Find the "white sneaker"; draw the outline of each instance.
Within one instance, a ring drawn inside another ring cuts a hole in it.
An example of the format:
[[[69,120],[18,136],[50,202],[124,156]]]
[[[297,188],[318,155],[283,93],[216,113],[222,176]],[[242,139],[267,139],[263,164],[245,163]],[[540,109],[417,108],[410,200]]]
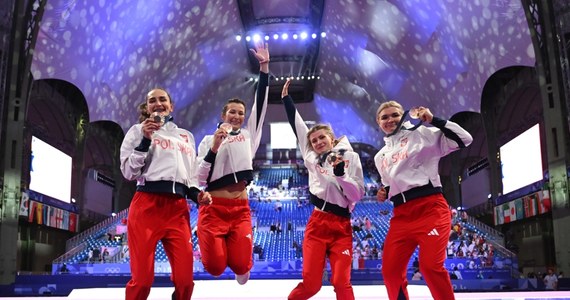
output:
[[[250,271],[248,271],[248,272],[242,275],[237,275],[236,273],[235,277],[236,281],[241,285],[244,285],[249,280],[250,276]]]

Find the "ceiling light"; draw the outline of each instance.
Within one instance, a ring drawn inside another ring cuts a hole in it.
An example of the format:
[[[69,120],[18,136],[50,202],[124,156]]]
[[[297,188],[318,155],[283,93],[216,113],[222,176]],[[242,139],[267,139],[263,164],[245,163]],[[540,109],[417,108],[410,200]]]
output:
[[[246,40],[247,42],[251,41],[251,37],[248,35],[247,37],[246,35]]]
[[[288,34],[287,33],[283,33],[281,36],[282,39],[284,40],[288,39]]]
[[[242,38],[241,35],[236,35],[235,39],[236,37],[236,41],[239,41],[237,42],[241,41]]]
[[[321,37],[324,38],[326,37],[326,33],[325,32],[321,32]]]
[[[317,35],[318,34],[314,33],[310,36],[314,39],[316,39]]]

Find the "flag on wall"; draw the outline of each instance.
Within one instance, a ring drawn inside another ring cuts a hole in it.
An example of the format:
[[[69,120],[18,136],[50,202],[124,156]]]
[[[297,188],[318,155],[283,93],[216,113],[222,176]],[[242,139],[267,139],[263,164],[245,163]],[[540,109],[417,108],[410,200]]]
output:
[[[494,209],[494,213],[495,225],[500,225],[504,223],[504,215],[502,210],[502,206],[496,206]]]
[[[551,209],[551,202],[549,190],[544,190],[542,191],[537,193],[539,199],[537,207],[538,209],[538,214],[542,214],[550,211]]]
[[[19,216],[28,216],[29,218],[29,197],[28,193],[24,192],[22,192],[22,198],[20,204]]]
[[[537,214],[536,207],[536,194],[533,194],[523,197],[524,209],[524,214],[526,218],[531,217],[536,215]]]
[[[515,206],[516,214],[516,220],[520,220],[524,219],[524,211],[523,202],[522,198],[518,198],[513,201]]]
[[[516,209],[513,200],[502,205],[504,217],[504,223],[508,223],[512,222],[516,220]]]

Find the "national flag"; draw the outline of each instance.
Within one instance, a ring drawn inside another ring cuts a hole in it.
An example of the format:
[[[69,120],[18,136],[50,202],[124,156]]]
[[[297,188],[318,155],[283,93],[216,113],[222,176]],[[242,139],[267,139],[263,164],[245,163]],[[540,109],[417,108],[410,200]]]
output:
[[[50,210],[50,221],[49,226],[54,227],[56,226],[56,208],[52,207]]]
[[[503,212],[501,206],[496,206],[494,209],[495,225],[500,225],[504,223],[504,217]]]
[[[516,213],[516,219],[519,220],[525,219],[524,218],[524,210],[522,197],[514,200],[515,207]]]
[[[74,213],[70,213],[69,218],[69,231],[73,232],[77,232],[77,219],[78,215]]]
[[[508,223],[512,222],[516,220],[516,211],[515,206],[513,201],[512,201],[502,205],[503,212],[504,216],[504,223]]]
[[[28,193],[24,192],[22,194],[22,198],[20,204],[19,216],[28,216],[29,218],[29,206],[30,202]]]
[[[37,203],[36,208],[36,223],[39,224],[43,224],[42,216],[43,214],[43,204],[41,203]]]
[[[63,222],[62,229],[69,230],[69,218],[70,212],[65,210],[63,212]]]
[[[30,207],[29,211],[28,220],[31,224],[32,223],[34,222],[35,215],[36,217],[36,213],[35,211],[37,207],[37,202],[29,200],[29,207]]]
[[[526,218],[531,217],[536,215],[537,214],[536,207],[536,194],[532,194],[527,196],[523,197],[525,216]]]
[[[42,220],[44,225],[49,225],[49,212],[50,206],[46,205],[43,205],[42,214]]]
[[[542,190],[544,191],[540,191],[537,193],[539,199],[537,207],[538,207],[538,214],[542,214],[550,211],[551,209],[551,202],[549,190]]]
[[[62,211],[61,209],[57,209],[56,212],[56,222],[55,227],[59,229],[62,229],[62,225],[63,217]]]

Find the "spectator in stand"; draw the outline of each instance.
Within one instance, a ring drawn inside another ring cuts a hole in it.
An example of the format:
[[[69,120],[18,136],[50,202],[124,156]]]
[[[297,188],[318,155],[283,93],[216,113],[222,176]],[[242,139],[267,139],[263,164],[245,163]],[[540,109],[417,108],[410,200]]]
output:
[[[278,198],[274,204],[275,211],[280,212],[282,211],[282,204]]]
[[[422,276],[420,272],[419,268],[415,268],[414,271],[413,276],[412,274],[412,278],[411,280],[413,281],[422,280]]]
[[[105,263],[109,261],[109,253],[107,248],[104,248],[102,255],[102,262]]]
[[[543,281],[547,290],[557,290],[558,288],[558,276],[555,274],[553,269],[552,268],[548,268],[547,272],[544,277]]]
[[[420,269],[433,298],[449,300],[455,299],[449,275],[444,266],[446,255],[446,246],[449,239],[449,230],[451,226],[451,213],[446,200],[443,196],[441,182],[438,172],[438,166],[440,158],[454,151],[469,145],[473,139],[470,134],[454,122],[434,117],[429,108],[421,107],[414,108],[409,115],[433,126],[429,127],[421,124],[415,126],[405,120],[409,112],[404,110],[401,104],[395,101],[381,103],[376,113],[376,120],[384,135],[385,146],[375,156],[375,163],[384,186],[377,194],[377,199],[382,202],[389,198],[394,205],[393,214],[385,241],[382,271],[389,299],[408,299],[406,269],[411,256],[419,245]]]
[[[457,266],[455,266],[453,270],[453,274],[455,275],[456,279],[460,280],[464,280],[463,279],[462,275]]]
[[[60,274],[65,274],[69,273],[69,269],[67,267],[66,263],[63,263],[60,269]]]

